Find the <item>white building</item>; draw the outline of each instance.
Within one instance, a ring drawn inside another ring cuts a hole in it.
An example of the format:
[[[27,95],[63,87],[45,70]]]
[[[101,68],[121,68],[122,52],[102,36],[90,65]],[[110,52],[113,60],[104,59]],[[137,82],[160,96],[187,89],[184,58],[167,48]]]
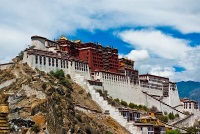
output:
[[[191,113],[198,114],[199,114],[199,106],[197,101],[191,100],[187,98],[183,98],[181,99],[180,99],[182,103],[184,110],[185,111],[187,111]]]

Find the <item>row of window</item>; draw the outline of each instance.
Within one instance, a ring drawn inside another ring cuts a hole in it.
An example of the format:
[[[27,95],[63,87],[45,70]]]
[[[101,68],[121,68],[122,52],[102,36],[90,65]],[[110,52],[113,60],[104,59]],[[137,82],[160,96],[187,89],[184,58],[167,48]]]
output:
[[[145,85],[142,85],[141,83],[141,87],[143,87],[153,89],[162,90],[162,88],[149,86]]]
[[[128,79],[126,78],[122,78],[124,77],[120,78],[109,76],[103,76],[103,79],[107,79],[111,80],[118,81],[128,82]]]
[[[191,109],[191,103],[185,103],[184,104],[184,109],[188,109],[187,108]],[[198,104],[194,104],[194,109],[198,109]],[[187,105],[189,104],[189,106]]]
[[[121,83],[116,84],[115,82],[111,82],[103,81],[105,85],[115,86],[116,88],[116,86],[121,87],[126,87],[124,88],[129,87],[129,84],[120,82]]]
[[[50,66],[54,66],[58,67],[58,64],[59,60],[58,59],[50,58],[52,57],[39,56],[36,55],[35,58],[35,63],[38,64],[43,65],[41,64],[46,65],[47,59],[48,61],[48,65]],[[60,67],[63,68],[68,68],[68,61],[64,60],[60,60]]]

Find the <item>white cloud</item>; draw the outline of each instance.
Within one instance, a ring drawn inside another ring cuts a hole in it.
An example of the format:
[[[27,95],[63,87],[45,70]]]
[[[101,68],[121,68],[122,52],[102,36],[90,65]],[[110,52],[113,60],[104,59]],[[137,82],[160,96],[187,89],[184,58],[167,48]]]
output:
[[[123,31],[119,33],[119,37],[124,41],[129,43],[134,47],[137,49],[146,49],[149,53],[150,57],[147,59],[143,61],[139,61],[135,63],[135,68],[139,70],[140,74],[143,73],[148,73],[152,74],[166,77],[170,77],[171,79],[176,81],[185,80],[190,80],[199,81],[200,77],[198,73],[200,69],[200,46],[193,47],[189,46],[190,41],[185,40],[183,39],[175,38],[169,35],[162,33],[161,31],[149,29],[143,29],[141,30],[133,30]],[[175,66],[179,66],[184,68],[185,70],[181,72],[179,72],[173,67]],[[133,60],[134,56],[134,54],[132,58]],[[138,50],[133,50],[136,51]]]
[[[192,70],[190,71],[197,69],[195,70],[200,70],[200,45],[195,47],[194,47],[190,50],[186,51],[186,55],[185,55],[178,61],[179,65],[181,65],[187,69],[188,70]]]
[[[11,62],[12,60],[12,58],[10,57],[6,57],[2,59],[0,59],[0,64],[7,63]]]
[[[142,61],[147,59],[148,57],[149,59],[149,55],[147,50],[130,50],[132,51],[125,56],[128,57],[128,58],[133,60],[136,61]]]
[[[171,67],[167,67],[161,68],[160,66],[156,66],[151,68],[149,73],[154,75],[166,77],[169,77],[174,75],[175,69]]]
[[[6,57],[14,57],[30,43],[30,37],[33,35],[40,35],[48,38],[53,39],[63,34],[75,34],[77,29],[82,29],[90,31],[97,29],[105,30],[110,28],[131,27],[135,27],[139,26],[144,27],[168,26],[176,29],[184,33],[200,33],[200,2],[197,0],[167,0],[128,0],[124,1],[120,0],[102,0],[98,1],[88,0],[75,0],[71,1],[61,0],[53,1],[55,0],[45,1],[38,0],[28,1],[1,0],[0,9],[0,59],[6,59]],[[141,59],[137,58],[138,62],[140,60],[147,59],[139,62],[148,62],[153,59],[146,57],[156,54],[166,59],[181,59],[177,57],[187,57],[188,53],[184,54],[189,48],[187,45],[189,41],[174,38],[159,31],[153,30],[150,34],[149,31],[134,31],[136,38],[134,44],[138,47],[137,50],[133,51],[129,54],[129,57],[134,58],[141,56],[144,56]],[[191,70],[194,63],[191,56],[191,62],[185,67]],[[145,40],[143,37],[138,38],[139,34],[147,36]],[[183,66],[184,60],[180,60],[178,63]],[[151,42],[150,47],[146,42]],[[133,40],[131,38],[128,42]]]
[[[184,56],[186,51],[191,49],[188,45],[188,41],[181,39],[175,38],[169,35],[167,35],[157,30],[146,29],[144,30],[130,30],[121,32],[119,35],[123,41],[127,42],[131,44],[138,49],[145,49],[151,52],[152,53],[164,58],[173,59]]]

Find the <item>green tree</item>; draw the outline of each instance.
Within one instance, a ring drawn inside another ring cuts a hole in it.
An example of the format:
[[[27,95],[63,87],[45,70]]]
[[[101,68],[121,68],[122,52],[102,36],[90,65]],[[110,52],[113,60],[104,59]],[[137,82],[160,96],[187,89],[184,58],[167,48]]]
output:
[[[162,121],[167,123],[168,121],[168,117],[167,116],[163,116],[163,114],[159,119]]]
[[[18,61],[19,61],[23,59],[24,52],[22,50],[18,55],[18,57],[17,55]]]
[[[121,105],[126,106],[128,106],[127,102],[122,100],[121,101]]]
[[[197,128],[193,126],[194,127],[191,127],[187,128],[187,134],[195,134],[200,131],[199,129],[195,129]]]
[[[151,109],[150,107],[150,111],[153,112],[158,112],[158,111],[157,107],[153,106],[152,107]]]
[[[142,108],[143,110],[148,111],[148,110],[147,106],[143,105]]]
[[[179,116],[178,112],[176,115],[175,113],[175,117],[179,117]]]
[[[174,112],[170,112],[168,116],[170,120],[176,119],[175,118],[175,117],[173,113]]]
[[[167,134],[180,134],[180,130],[176,130],[178,129],[174,130],[170,130],[165,133]]]
[[[50,74],[57,78],[57,79],[61,80],[65,78],[65,75],[63,70],[61,69],[57,70],[56,72],[50,71]]]
[[[128,106],[133,109],[138,107],[137,106],[137,105],[133,103],[130,102]]]
[[[119,103],[121,101],[117,98],[113,100],[117,102]]]
[[[138,105],[138,108],[141,109],[144,107],[142,105]]]

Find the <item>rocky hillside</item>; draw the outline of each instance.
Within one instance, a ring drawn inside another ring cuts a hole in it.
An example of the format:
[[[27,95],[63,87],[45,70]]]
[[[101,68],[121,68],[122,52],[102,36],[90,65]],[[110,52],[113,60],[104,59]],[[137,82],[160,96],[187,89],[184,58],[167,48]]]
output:
[[[90,95],[82,88],[71,80],[69,75],[64,75],[61,70],[56,72],[47,74],[43,72],[36,69],[34,70],[30,68],[27,64],[23,64],[20,62],[16,62],[13,66],[8,69],[4,70],[0,70],[0,85],[2,85],[0,91],[9,94],[10,109],[9,120],[11,128],[11,133],[28,133],[37,133],[44,134],[42,133],[57,134],[79,133],[82,134],[104,134],[121,133],[126,134],[128,132],[111,118],[108,116],[103,114],[100,107],[92,100]]]

